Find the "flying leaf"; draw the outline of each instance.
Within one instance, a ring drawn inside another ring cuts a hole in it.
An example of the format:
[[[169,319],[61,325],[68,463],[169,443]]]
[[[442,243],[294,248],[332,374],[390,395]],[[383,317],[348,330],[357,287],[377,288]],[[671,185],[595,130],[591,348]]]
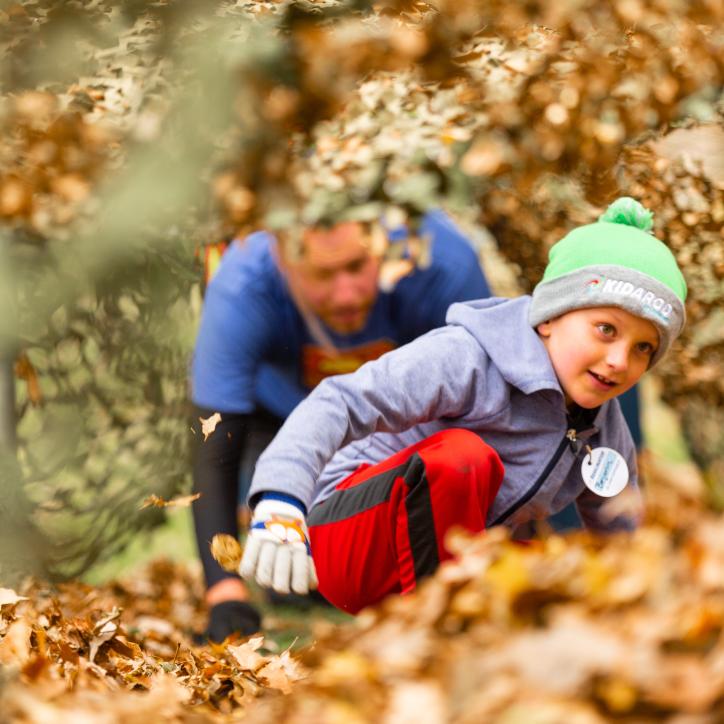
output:
[[[144,509],[151,506],[160,508],[169,507],[189,507],[193,502],[201,497],[201,493],[197,493],[190,495],[177,497],[171,500],[166,500],[159,496],[152,494],[146,497],[141,504],[140,509]]]
[[[226,534],[218,534],[213,537],[210,545],[210,549],[213,557],[225,571],[236,573],[241,562],[242,554],[243,550],[237,539],[230,535]]]
[[[208,418],[199,417],[202,427],[202,432],[204,436],[204,443],[208,438],[215,430],[219,422],[221,422],[221,414],[217,412]]]

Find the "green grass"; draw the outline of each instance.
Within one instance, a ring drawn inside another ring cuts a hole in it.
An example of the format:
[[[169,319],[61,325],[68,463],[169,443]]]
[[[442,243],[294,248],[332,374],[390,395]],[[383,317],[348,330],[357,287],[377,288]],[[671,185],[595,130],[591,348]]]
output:
[[[179,561],[195,560],[197,555],[191,512],[189,508],[179,508],[168,513],[166,522],[151,531],[142,533],[119,555],[94,567],[84,576],[84,580],[93,585],[99,585],[111,579],[129,575],[152,560],[163,557]]]

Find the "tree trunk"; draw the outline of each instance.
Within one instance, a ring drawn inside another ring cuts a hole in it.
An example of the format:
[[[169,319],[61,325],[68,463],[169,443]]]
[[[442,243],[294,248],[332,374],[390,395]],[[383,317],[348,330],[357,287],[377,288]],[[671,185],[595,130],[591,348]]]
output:
[[[8,453],[15,450],[16,437],[15,400],[13,363],[11,359],[0,357],[0,449]]]

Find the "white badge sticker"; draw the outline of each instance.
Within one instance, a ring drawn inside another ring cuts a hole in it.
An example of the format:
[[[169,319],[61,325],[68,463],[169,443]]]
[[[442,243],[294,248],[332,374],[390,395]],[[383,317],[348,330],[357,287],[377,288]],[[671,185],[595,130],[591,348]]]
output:
[[[582,477],[587,487],[595,493],[603,497],[612,497],[621,492],[626,486],[629,480],[629,473],[627,464],[622,455],[615,450],[607,447],[599,447],[592,450],[585,456],[581,466]]]

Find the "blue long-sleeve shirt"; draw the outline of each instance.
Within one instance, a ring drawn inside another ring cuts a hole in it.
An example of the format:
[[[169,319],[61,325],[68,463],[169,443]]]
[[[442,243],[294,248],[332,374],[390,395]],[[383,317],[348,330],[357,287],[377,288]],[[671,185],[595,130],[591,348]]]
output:
[[[363,329],[351,335],[328,334],[341,356],[331,364],[310,334],[290,295],[284,278],[277,266],[273,254],[274,239],[269,233],[260,232],[232,245],[223,257],[220,268],[207,289],[192,365],[192,400],[201,407],[228,413],[249,413],[259,405],[284,419],[320,380],[339,371],[348,371],[443,324],[447,310],[451,303],[490,296],[489,289],[472,245],[444,213],[435,210],[424,217],[421,232],[432,235],[432,256],[430,265],[402,278],[391,292],[380,292]]]

